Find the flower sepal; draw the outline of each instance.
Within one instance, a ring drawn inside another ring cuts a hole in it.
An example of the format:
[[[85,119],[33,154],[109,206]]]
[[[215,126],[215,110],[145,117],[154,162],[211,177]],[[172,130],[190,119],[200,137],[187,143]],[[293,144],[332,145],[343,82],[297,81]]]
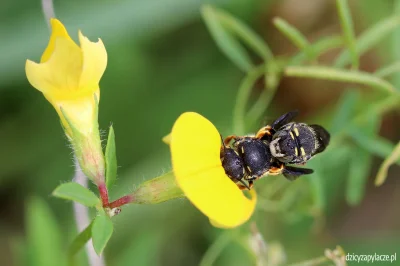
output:
[[[105,174],[105,163],[98,127],[98,123],[97,119],[98,113],[98,103],[97,96],[94,94],[93,118],[87,126],[90,130],[82,132],[79,124],[76,120],[74,116],[70,116],[68,112],[62,107],[60,107],[61,117],[62,121],[64,119],[66,123],[62,123],[64,130],[72,145],[77,159],[84,174],[97,185],[104,184],[105,180],[104,176]]]
[[[163,175],[152,179],[145,182],[139,185],[138,187],[131,195],[133,202],[131,203],[144,204],[155,204],[159,203],[173,199],[180,198],[184,197],[184,194],[177,184],[173,172],[168,173]]]

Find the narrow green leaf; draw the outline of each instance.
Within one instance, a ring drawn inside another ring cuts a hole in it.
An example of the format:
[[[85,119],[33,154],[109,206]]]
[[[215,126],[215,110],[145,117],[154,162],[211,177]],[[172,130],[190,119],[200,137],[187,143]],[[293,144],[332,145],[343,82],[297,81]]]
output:
[[[115,136],[114,131],[112,126],[110,126],[110,127],[107,144],[105,153],[106,169],[106,184],[108,189],[111,189],[112,185],[115,183],[117,174],[117,164],[116,151]]]
[[[400,61],[398,61],[386,66],[385,66],[377,70],[374,74],[376,76],[380,78],[385,78],[390,76],[396,74],[400,73]]]
[[[351,15],[347,0],[337,0],[336,2],[340,20],[342,29],[344,36],[345,40],[349,50],[352,63],[352,68],[357,69],[359,65],[358,51],[357,50],[356,43]]]
[[[358,37],[356,44],[356,48],[358,52],[358,56],[360,56],[373,47],[381,41],[395,29],[400,25],[400,16],[392,16],[381,21],[377,23],[373,26],[369,28]],[[349,51],[345,50],[337,58],[334,63],[335,67],[342,67],[348,64],[351,60],[351,55]]]
[[[391,142],[386,139],[379,136],[370,136],[366,134],[361,130],[357,128],[349,126],[348,133],[357,144],[362,148],[366,150],[374,155],[378,156],[384,159],[388,157],[392,152],[395,146]],[[400,165],[400,159],[395,161],[396,164]]]
[[[393,32],[392,39],[391,47],[392,51],[391,58],[395,60],[400,60],[400,53],[399,49],[400,45],[400,29],[398,28]],[[397,90],[400,90],[400,75],[398,74],[394,75],[391,79],[392,85],[393,83],[396,89],[397,87]],[[394,1],[393,6],[394,4],[393,12],[394,16],[400,17],[400,1]]]
[[[250,47],[253,51],[266,61],[273,60],[273,55],[270,49],[264,40],[249,27],[241,21],[236,18],[228,13],[224,11],[219,9],[213,8],[219,19],[222,25],[227,29],[234,34]]]
[[[358,205],[361,201],[365,193],[365,189],[369,174],[371,169],[372,164],[372,155],[362,148],[357,147],[352,151],[352,155],[350,163],[349,176],[347,181],[346,192],[346,199],[349,204],[353,206]]]
[[[349,160],[350,162],[349,175],[346,190],[346,199],[349,204],[353,206],[358,205],[361,201],[365,193],[365,189],[368,178],[370,173],[372,162],[372,154],[366,149],[358,147],[352,150],[352,155]],[[378,133],[381,120],[379,116],[375,114],[370,116],[368,122],[367,120],[363,125],[356,129],[370,140],[370,141],[376,138]],[[353,133],[355,133],[354,131],[355,127],[352,127]]]
[[[113,232],[113,225],[111,219],[106,215],[104,211],[99,211],[98,215],[95,219],[92,226],[92,236],[93,246],[97,254],[100,255],[103,251]]]
[[[233,112],[233,127],[236,134],[240,135],[245,133],[245,122],[246,106],[250,97],[252,88],[253,88],[255,82],[264,74],[265,68],[263,65],[253,68],[247,75],[246,75],[242,81],[238,91],[237,100]]]
[[[26,222],[29,256],[29,260],[32,266],[51,266],[58,265],[62,266],[66,265],[67,261],[64,255],[61,239],[61,234],[56,220],[50,209],[47,205],[46,202],[38,198],[31,198],[27,206],[26,215]]]
[[[202,7],[201,12],[203,18],[212,36],[223,53],[239,68],[244,72],[248,72],[253,66],[250,58],[248,54],[241,44],[222,26],[214,9],[210,6],[207,5]]]
[[[82,249],[92,236],[92,230],[93,220],[83,231],[78,234],[78,235],[69,246],[69,250],[68,252],[70,260],[72,260],[73,256]]]
[[[380,167],[376,178],[375,181],[375,185],[378,186],[382,185],[385,181],[387,176],[389,167],[397,161],[398,162],[399,162],[400,156],[400,141],[395,147],[392,152],[384,161]]]
[[[310,61],[316,60],[317,58],[328,51],[333,49],[342,47],[344,43],[343,38],[342,36],[327,36],[329,37],[324,37],[311,44],[308,48],[308,50],[312,51],[311,56],[310,54],[306,54],[305,51],[302,51],[290,59],[289,65],[298,65],[308,59]]]
[[[330,129],[330,132],[332,136],[337,135],[335,134],[339,132],[343,129],[342,128],[346,127],[350,120],[351,120],[354,107],[356,102],[359,97],[359,95],[358,91],[350,89],[345,92],[338,103],[334,117],[332,120],[332,125]]]
[[[75,201],[89,207],[93,207],[97,205],[100,201],[99,199],[93,192],[79,184],[74,182],[68,182],[70,183],[66,183],[62,184],[56,188],[53,192],[53,196],[58,197],[64,199]]]
[[[313,58],[313,53],[311,49],[308,49],[310,45],[310,44],[305,36],[296,28],[284,20],[280,18],[274,18],[273,21],[274,24],[277,28],[284,35],[299,49],[304,51],[306,55],[309,60]]]
[[[353,70],[347,70],[328,67],[318,66],[319,67],[313,66],[309,67],[305,66],[288,66],[283,73],[287,76],[296,77],[311,78],[329,80],[346,82],[366,85],[378,89],[388,92],[394,92],[394,89],[392,85],[386,81],[374,76],[369,73],[361,71]]]

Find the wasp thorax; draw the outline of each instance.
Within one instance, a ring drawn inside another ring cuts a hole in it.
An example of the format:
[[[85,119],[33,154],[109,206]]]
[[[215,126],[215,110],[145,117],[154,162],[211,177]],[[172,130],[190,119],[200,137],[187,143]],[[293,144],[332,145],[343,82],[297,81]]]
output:
[[[245,137],[236,143],[237,148],[240,155],[241,156],[246,167],[245,168],[248,176],[253,177],[260,177],[267,173],[270,168],[272,158],[268,143],[268,142],[257,139],[250,137]]]

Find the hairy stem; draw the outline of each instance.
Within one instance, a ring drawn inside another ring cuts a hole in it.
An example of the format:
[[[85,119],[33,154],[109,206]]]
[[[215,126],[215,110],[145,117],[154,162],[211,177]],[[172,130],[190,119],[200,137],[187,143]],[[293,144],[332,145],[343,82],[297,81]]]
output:
[[[132,202],[134,198],[130,195],[126,195],[108,204],[108,207],[112,209],[124,205],[131,203],[133,203]]]

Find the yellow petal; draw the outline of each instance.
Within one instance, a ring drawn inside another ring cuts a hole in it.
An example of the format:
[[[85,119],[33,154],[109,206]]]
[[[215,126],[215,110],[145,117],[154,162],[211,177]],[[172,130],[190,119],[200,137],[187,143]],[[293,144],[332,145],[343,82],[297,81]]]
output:
[[[219,133],[212,123],[200,115],[195,113],[184,113],[178,118],[173,127],[171,134],[171,151],[173,168],[177,182],[189,200],[202,212],[211,220],[220,227],[231,228],[239,225],[247,221],[253,212],[256,202],[256,196],[249,200],[238,187],[226,175],[220,160],[220,153],[221,139]]]
[[[26,63],[26,74],[28,79],[32,86],[45,94],[47,98],[56,99],[73,99],[80,96],[79,94],[84,94],[84,92],[78,92],[79,79],[81,74],[82,60],[81,52],[79,48],[72,40],[63,38],[56,38],[54,51],[50,59],[44,63],[38,64],[29,60]]]
[[[82,51],[83,59],[82,72],[79,84],[80,88],[91,88],[96,89],[103,74],[106,68],[107,64],[107,53],[103,43],[99,38],[97,42],[92,42],[79,31],[79,39]]]
[[[216,226],[224,228],[231,228],[241,225],[249,219],[254,210],[256,202],[256,196],[249,200],[238,187],[235,183],[230,180],[226,175],[222,166],[211,169],[202,171],[200,173],[182,177],[177,176],[177,183],[190,201],[204,214],[212,220]],[[254,189],[251,193],[255,194]]]
[[[40,61],[42,63],[47,61],[51,56],[54,50],[55,46],[56,39],[60,37],[63,38],[67,39],[72,41],[66,29],[62,23],[58,20],[54,18],[53,17],[50,21],[51,25],[51,34],[50,39],[48,45],[43,54]]]
[[[64,112],[68,117],[73,124],[76,129],[83,135],[88,135],[92,133],[96,125],[93,121],[97,121],[96,104],[95,100],[94,95],[87,95],[87,96],[72,100],[66,100],[54,102],[49,100],[53,105],[60,117],[63,125],[66,130],[68,136],[72,137],[73,135],[66,120],[61,112],[60,107],[62,107]],[[95,94],[98,95],[99,91]]]
[[[162,138],[162,140],[165,144],[170,145],[171,141],[171,134],[169,134],[165,136]]]
[[[188,112],[181,115],[174,124],[171,134],[171,148],[172,162],[174,167],[174,171],[177,176],[185,176],[215,167],[221,166],[220,157],[220,151],[221,139],[218,132],[212,123],[197,113]]]
[[[235,211],[239,212],[242,211],[245,213],[242,213],[242,220],[239,220],[239,223],[236,225],[227,224],[223,224],[215,220],[210,219],[210,223],[215,227],[222,228],[231,228],[241,224],[247,221],[251,216],[254,211],[255,206],[257,201],[257,194],[255,190],[253,189],[249,191],[251,196],[251,203],[243,210],[238,209]]]

